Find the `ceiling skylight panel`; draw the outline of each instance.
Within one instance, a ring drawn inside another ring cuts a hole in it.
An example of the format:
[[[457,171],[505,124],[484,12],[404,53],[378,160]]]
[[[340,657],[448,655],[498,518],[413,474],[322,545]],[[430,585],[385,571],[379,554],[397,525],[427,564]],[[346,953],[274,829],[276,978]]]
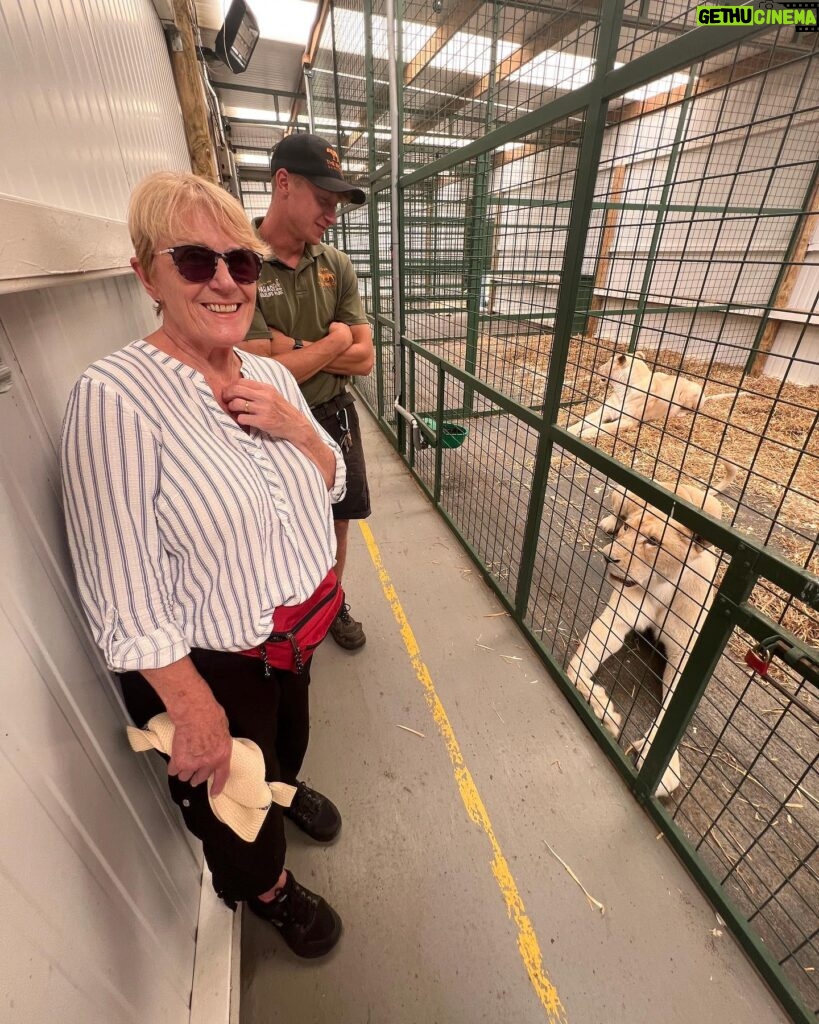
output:
[[[518,81],[542,89],[558,87],[567,91],[577,89],[591,81],[594,73],[594,59],[564,52],[545,50],[508,77],[510,81]]]
[[[458,73],[467,73],[482,77],[490,72],[492,65],[492,41],[490,37],[458,32],[449,41],[435,56],[429,64],[434,67]],[[496,63],[502,61],[517,48],[516,44],[499,39],[497,46]]]
[[[260,37],[271,40],[306,46],[317,11],[317,3],[306,0],[275,0],[275,2],[258,3],[253,5],[253,12],[259,26]]]
[[[285,111],[283,110],[277,115],[275,111],[263,108],[254,108],[231,106],[224,106],[224,114],[229,118],[238,118],[263,122],[269,122],[272,124],[287,124],[290,116],[289,110]]]
[[[237,152],[235,159],[238,164],[250,167],[267,167],[269,163],[269,159],[267,155],[263,154],[251,153]]]
[[[415,145],[431,146],[441,148],[459,148],[468,144],[472,140],[447,136],[440,136],[424,135],[422,136],[409,136],[405,142]]]
[[[685,86],[688,81],[688,75],[677,73],[663,77],[624,94],[625,98],[643,101],[653,97]]]
[[[339,51],[361,56],[365,56],[365,27],[363,14],[355,11],[336,9],[334,13],[335,25],[336,45]],[[402,31],[403,62],[410,62],[435,31],[435,27],[412,22],[403,22],[401,27]],[[373,16],[371,20],[373,55],[375,59],[388,60],[387,21],[383,16]]]

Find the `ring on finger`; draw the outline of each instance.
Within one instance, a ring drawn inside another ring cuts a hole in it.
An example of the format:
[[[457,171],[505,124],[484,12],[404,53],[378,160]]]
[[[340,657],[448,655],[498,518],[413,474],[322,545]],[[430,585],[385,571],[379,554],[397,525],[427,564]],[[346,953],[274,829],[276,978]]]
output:
[[[246,400],[245,403],[244,413],[248,415],[249,409],[249,400]]]

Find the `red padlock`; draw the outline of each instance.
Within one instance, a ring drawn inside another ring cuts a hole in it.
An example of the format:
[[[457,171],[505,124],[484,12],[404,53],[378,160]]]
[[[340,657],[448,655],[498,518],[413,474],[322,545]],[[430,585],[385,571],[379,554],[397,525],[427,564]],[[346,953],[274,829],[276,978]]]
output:
[[[768,652],[761,648],[756,648],[747,650],[745,657],[745,662],[753,671],[766,678],[770,662],[770,656]]]

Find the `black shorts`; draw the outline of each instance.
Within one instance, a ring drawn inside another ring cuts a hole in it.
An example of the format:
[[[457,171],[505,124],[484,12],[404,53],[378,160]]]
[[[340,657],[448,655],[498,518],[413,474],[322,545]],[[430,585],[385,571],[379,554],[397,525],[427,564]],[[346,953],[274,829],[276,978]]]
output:
[[[231,734],[253,740],[263,751],[266,780],[295,784],[309,740],[309,667],[300,675],[273,669],[270,679],[265,677],[262,660],[240,654],[193,649],[190,657],[226,713]],[[179,808],[188,830],[200,839],[217,894],[231,905],[269,890],[277,881],[284,865],[286,846],[282,808],[272,805],[254,842],[245,841],[215,817],[210,805],[205,784],[194,787],[170,774],[167,779],[171,796]],[[139,726],[166,709],[158,695],[139,672],[120,674],[119,679],[125,703],[133,722]]]
[[[322,417],[317,421],[339,445],[345,432],[345,425],[349,427],[351,443],[348,448],[342,447],[347,476],[347,490],[344,499],[332,506],[333,519],[342,521],[364,519],[371,515],[369,491],[358,415],[354,403],[345,408]]]

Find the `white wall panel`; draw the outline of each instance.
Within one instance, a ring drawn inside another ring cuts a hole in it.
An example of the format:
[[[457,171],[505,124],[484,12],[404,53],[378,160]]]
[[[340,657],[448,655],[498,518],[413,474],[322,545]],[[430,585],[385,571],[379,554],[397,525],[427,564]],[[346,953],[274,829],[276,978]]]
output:
[[[6,296],[0,300],[0,317],[12,342],[19,365],[50,437],[58,436],[69,388],[85,367],[96,358],[154,330],[158,323],[148,299],[135,276],[131,274],[127,277],[110,279],[87,285],[74,285]]]
[[[0,363],[10,367],[11,388],[0,396],[0,653],[4,727],[0,735],[0,778],[5,816],[0,834],[0,894],[4,915],[0,960],[3,983],[3,1019],[23,1024],[55,1019],[72,1024],[188,1024],[199,902],[201,852],[182,827],[165,791],[164,768],[158,758],[132,754],[123,732],[126,719],[114,684],[90,638],[75,595],[62,518],[57,453],[59,430],[69,389],[86,364],[148,331],[156,324],[149,302],[130,271],[127,276],[49,287],[0,295]],[[6,0],[0,5],[0,129],[5,145],[0,167],[0,194],[19,210],[30,202],[44,215],[25,221],[25,231],[0,222],[0,241],[21,255],[20,273],[11,268],[9,285],[34,272],[54,275],[52,265],[35,259],[68,229],[75,263],[57,268],[67,272],[99,267],[102,227],[122,228],[129,192],[139,178],[153,169],[190,169],[164,36],[150,0]]]
[[[190,169],[164,35],[150,0],[19,0],[0,5],[0,136],[7,141],[0,164],[0,193],[52,206],[123,221],[130,191],[136,180],[153,169]]]
[[[146,174],[157,169],[190,169],[190,163],[184,136],[180,110],[162,29],[149,0],[84,0],[103,91],[106,96],[129,191]]]
[[[0,74],[3,102],[0,106],[0,137],[16,142],[5,146],[0,167],[0,192],[57,206],[110,216],[121,210],[123,189],[121,162],[105,96],[103,92],[82,3],[68,4],[53,0],[21,0],[3,4]]]
[[[60,1009],[60,1019],[68,1022],[107,1021],[187,1022],[199,900],[199,852],[181,828],[165,794],[162,766],[131,752],[124,735],[125,717],[110,677],[88,635],[75,596],[60,507],[57,439],[68,390],[87,362],[149,329],[154,317],[135,279],[115,279],[0,298],[0,360],[11,366],[12,388],[0,396],[0,530],[3,540],[3,575],[0,581],[0,649],[4,655],[0,684],[6,726],[0,738],[0,785],[4,792],[5,823],[0,838],[0,889],[7,925],[20,934],[20,944],[2,944],[4,987],[15,1002],[15,1021],[34,1024]]]
[[[765,373],[777,377],[782,377],[793,383],[807,386],[819,384],[819,328],[788,323],[782,323],[765,365]]]

